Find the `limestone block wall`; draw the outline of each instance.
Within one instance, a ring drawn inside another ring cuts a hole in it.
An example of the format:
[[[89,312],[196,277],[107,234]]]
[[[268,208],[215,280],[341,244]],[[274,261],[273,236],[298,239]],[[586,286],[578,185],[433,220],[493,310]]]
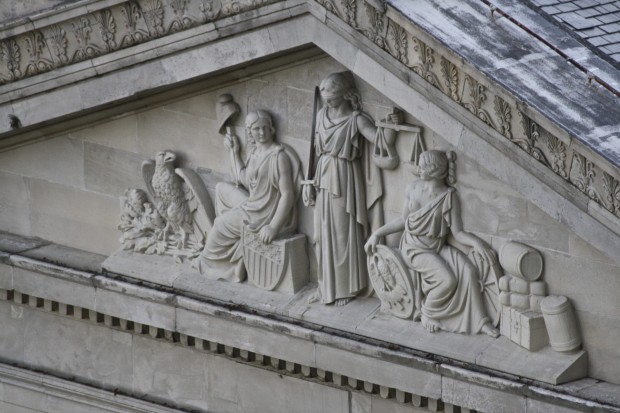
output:
[[[238,359],[234,360],[218,354],[189,347],[109,328],[70,317],[61,317],[14,303],[0,302],[0,322],[3,326],[0,336],[4,344],[0,348],[0,360],[7,359],[66,377],[70,370],[74,379],[87,385],[92,383],[109,391],[96,390],[71,383],[64,386],[72,389],[73,398],[63,397],[61,380],[50,382],[49,376],[34,385],[25,386],[24,379],[16,381],[15,372],[9,375],[11,369],[0,364],[0,411],[25,413],[84,412],[92,413],[115,412],[173,413],[179,411],[192,411],[260,413],[269,412],[402,413],[429,412],[426,407],[416,408],[411,402],[404,403],[359,391],[301,379],[288,374],[274,374],[272,369]],[[143,403],[125,398],[124,394],[147,399]],[[45,350],[52,345],[58,350],[53,353]],[[21,374],[30,379],[32,374]]]
[[[120,207],[119,198],[128,187],[144,188],[140,167],[142,161],[165,149],[173,149],[180,157],[181,165],[197,169],[211,191],[218,181],[229,178],[229,165],[222,137],[217,134],[216,101],[220,93],[231,93],[243,111],[235,121],[234,129],[244,142],[243,118],[250,110],[267,109],[274,115],[279,140],[294,147],[305,165],[308,153],[312,111],[313,88],[328,74],[346,69],[333,59],[322,56],[297,62],[231,83],[208,88],[196,83],[195,91],[180,99],[159,101],[152,99],[146,101],[143,108],[81,129],[69,130],[48,140],[0,153],[0,230],[39,237],[61,244],[104,255],[110,254],[119,247],[117,226]],[[544,278],[551,293],[569,296],[576,309],[589,359],[591,377],[620,384],[620,349],[615,345],[620,337],[620,303],[616,295],[620,288],[620,268],[565,227],[561,217],[550,217],[487,171],[497,167],[492,154],[479,154],[485,162],[479,163],[457,152],[457,187],[462,201],[464,226],[490,242],[496,249],[507,239],[528,243],[541,251],[545,260]],[[404,186],[412,178],[410,166],[406,162],[411,156],[412,138],[402,133],[396,144],[403,163],[399,169],[384,173],[386,220],[400,213]],[[357,84],[362,96],[364,110],[376,119],[384,117],[394,106],[384,95],[357,78]],[[424,138],[429,149],[457,150],[451,144],[456,137],[436,135],[433,124],[424,124]],[[312,211],[301,207],[300,230],[310,236],[312,229]],[[407,114],[406,122],[420,125],[414,113]],[[395,245],[399,238],[395,236],[387,240]],[[502,165],[507,170],[514,166]]]

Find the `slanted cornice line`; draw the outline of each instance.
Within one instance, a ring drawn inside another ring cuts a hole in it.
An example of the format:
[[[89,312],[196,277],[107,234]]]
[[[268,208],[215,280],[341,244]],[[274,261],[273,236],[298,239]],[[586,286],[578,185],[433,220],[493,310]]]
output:
[[[312,44],[317,45],[409,112],[430,126],[456,147],[462,147],[472,130],[504,153],[516,153],[508,148],[513,144],[528,161],[519,161],[536,176],[617,235],[620,231],[620,170],[589,147],[574,138],[477,69],[391,6],[384,13],[362,0],[342,2],[333,0],[240,2],[236,9],[226,2],[217,10],[207,8],[202,2],[189,0],[181,11],[172,6],[174,2],[164,0],[143,5],[138,2],[119,2],[91,13],[92,7],[74,8],[70,20],[39,27],[4,40],[0,45],[4,65],[0,65],[0,78],[4,79],[5,102],[0,104],[0,119],[16,114],[23,129],[11,130],[8,120],[0,125],[0,146],[4,149],[20,145],[27,140],[45,139],[59,121],[89,114],[93,120],[93,111],[109,112],[126,110],[119,102],[137,100],[155,90],[167,89],[278,54]],[[576,217],[566,217],[564,207],[554,209],[543,200],[535,201],[538,206],[559,220],[564,221],[583,238],[606,250],[618,247],[618,238],[604,236],[596,243],[597,235]],[[437,126],[440,108],[457,117],[464,126],[454,128]],[[325,26],[330,28],[348,44],[326,38]],[[421,107],[416,98],[429,99],[438,106]],[[352,49],[351,44],[364,47],[363,51]],[[423,94],[414,98],[410,88]],[[131,24],[128,16],[141,17]],[[153,75],[146,78],[142,75],[146,69]],[[59,37],[51,37],[52,26]],[[229,47],[239,53],[226,53]],[[437,108],[435,116],[428,112]],[[48,130],[40,126],[51,124]]]

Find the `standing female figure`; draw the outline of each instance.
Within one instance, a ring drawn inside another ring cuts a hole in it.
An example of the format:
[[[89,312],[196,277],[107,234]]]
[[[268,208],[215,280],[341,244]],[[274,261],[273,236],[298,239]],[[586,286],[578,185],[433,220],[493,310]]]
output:
[[[371,117],[361,111],[361,101],[350,72],[333,73],[320,83],[320,93],[325,105],[317,114],[316,125],[316,153],[318,157],[313,185],[305,185],[303,195],[306,206],[315,204],[314,239],[317,250],[319,289],[309,298],[309,302],[321,301],[325,304],[345,305],[368,286],[368,279],[364,243],[371,230],[371,224],[378,228],[382,223],[382,211],[380,200],[383,194],[380,170],[373,163],[370,154],[377,130]],[[387,130],[386,139],[393,141],[395,131]]]

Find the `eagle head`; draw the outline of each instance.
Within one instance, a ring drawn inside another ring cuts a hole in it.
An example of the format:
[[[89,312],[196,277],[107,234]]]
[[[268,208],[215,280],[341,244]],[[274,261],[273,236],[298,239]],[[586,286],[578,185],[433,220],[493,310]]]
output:
[[[176,155],[171,151],[167,150],[165,151],[161,151],[156,154],[155,159],[156,165],[162,166],[166,164],[169,164],[174,162],[176,158]]]

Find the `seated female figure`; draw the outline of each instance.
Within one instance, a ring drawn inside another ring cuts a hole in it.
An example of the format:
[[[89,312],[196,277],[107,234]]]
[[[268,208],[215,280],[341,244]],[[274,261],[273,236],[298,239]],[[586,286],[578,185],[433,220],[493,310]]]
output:
[[[480,290],[480,284],[477,270],[463,252],[446,243],[447,236],[452,234],[459,243],[473,248],[486,262],[495,263],[496,256],[486,243],[476,236],[463,230],[460,213],[460,206],[455,188],[446,184],[446,179],[450,181],[451,163],[444,151],[426,151],[420,155],[419,168],[420,179],[415,181],[408,187],[402,216],[380,228],[372,234],[365,246],[368,255],[373,253],[380,237],[403,230],[400,246],[401,253],[408,267],[419,274],[419,283],[423,296],[421,312],[421,320],[425,328],[431,332],[442,330],[470,334],[485,333],[493,337],[498,337],[498,331],[492,326],[490,318],[486,314]]]
[[[246,118],[246,128],[249,139],[255,142],[246,164],[242,160],[239,153],[240,149],[238,138],[233,135],[226,135],[225,143],[233,159],[234,174],[242,188],[229,183],[218,184],[216,188],[216,209],[218,215],[209,234],[203,251],[193,264],[202,273],[212,279],[224,279],[236,282],[244,281],[246,277],[241,240],[244,224],[259,233],[259,237],[263,243],[269,244],[279,235],[292,232],[296,229],[297,221],[294,178],[298,173],[299,163],[291,150],[275,142],[275,130],[271,117],[266,111],[258,110],[248,114]]]

